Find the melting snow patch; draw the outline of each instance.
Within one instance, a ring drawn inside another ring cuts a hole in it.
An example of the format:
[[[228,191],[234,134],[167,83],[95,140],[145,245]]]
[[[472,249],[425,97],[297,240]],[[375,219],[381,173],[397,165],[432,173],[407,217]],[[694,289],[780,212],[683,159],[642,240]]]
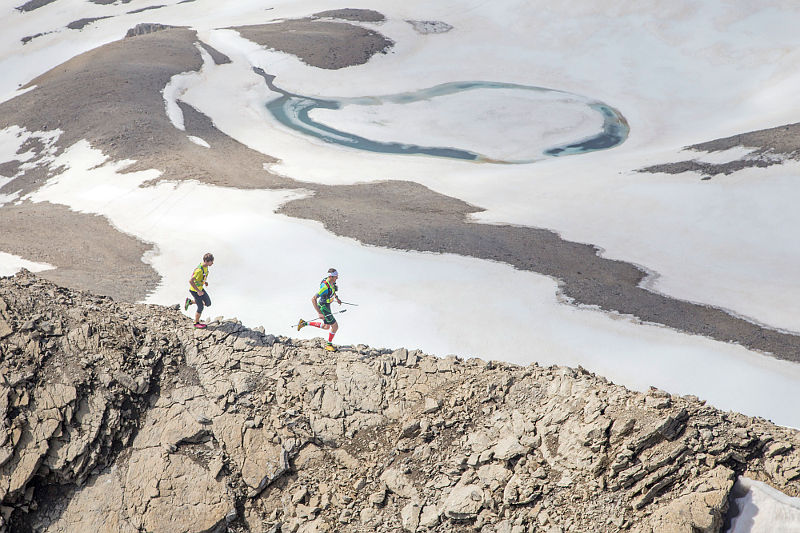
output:
[[[13,275],[21,269],[24,268],[32,272],[38,272],[55,268],[54,266],[44,263],[40,263],[29,261],[18,256],[3,252],[0,252],[0,276],[9,276]]]
[[[200,74],[195,71],[191,71],[174,75],[167,84],[162,91],[167,115],[173,125],[178,129],[185,131],[184,119],[182,111],[179,106],[178,102],[187,90],[192,86],[197,84],[200,79]],[[208,52],[200,45],[195,46],[201,54],[204,66],[209,63],[213,63],[213,60]]]
[[[697,161],[712,164],[723,164],[742,159],[752,153],[756,149],[739,146],[725,150],[716,152],[711,152],[694,159]]]
[[[739,477],[732,492],[735,505],[738,511],[736,515],[731,517],[730,526],[726,533],[788,533],[800,531],[800,498],[791,497],[764,483],[744,477]]]
[[[208,148],[210,148],[210,146],[206,141],[199,137],[193,136],[187,136],[190,141],[201,146]]]

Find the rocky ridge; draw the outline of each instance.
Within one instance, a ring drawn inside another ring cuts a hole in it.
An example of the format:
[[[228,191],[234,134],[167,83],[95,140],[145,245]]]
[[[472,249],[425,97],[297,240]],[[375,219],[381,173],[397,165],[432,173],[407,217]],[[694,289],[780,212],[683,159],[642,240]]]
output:
[[[109,298],[62,288],[24,271],[0,282],[0,531],[239,532],[406,531],[508,533],[587,531],[719,532],[736,475],[747,475],[793,496],[800,496],[800,433],[763,420],[717,410],[694,397],[679,397],[657,390],[635,393],[579,368],[520,366],[475,359],[439,358],[406,349],[384,350],[359,345],[329,355],[317,340],[300,341],[246,328],[235,319],[216,319],[207,330],[194,330],[176,307],[119,304]]]

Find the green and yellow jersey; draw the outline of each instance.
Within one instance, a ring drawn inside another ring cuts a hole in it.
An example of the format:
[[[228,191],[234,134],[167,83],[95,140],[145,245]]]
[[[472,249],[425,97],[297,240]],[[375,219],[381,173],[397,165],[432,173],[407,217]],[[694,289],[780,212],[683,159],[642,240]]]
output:
[[[203,290],[205,282],[207,278],[209,273],[208,268],[201,263],[193,272],[192,279],[197,288],[196,290],[190,283],[190,290],[192,291]]]

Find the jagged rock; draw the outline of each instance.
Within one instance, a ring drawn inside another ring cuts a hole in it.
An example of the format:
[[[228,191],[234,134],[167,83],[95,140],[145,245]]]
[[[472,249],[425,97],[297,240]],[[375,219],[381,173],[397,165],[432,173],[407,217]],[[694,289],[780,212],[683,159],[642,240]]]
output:
[[[272,443],[271,437],[267,430],[258,428],[246,428],[242,440],[241,473],[243,481],[251,490],[251,494],[259,492],[264,488],[281,473],[285,471],[285,461],[283,457],[286,451],[280,446]]]
[[[227,493],[225,485],[216,481],[201,467],[188,457],[180,455],[163,456],[158,449],[148,448],[134,452],[124,469],[112,470],[97,477],[95,481],[87,485],[72,498],[57,522],[48,525],[48,531],[55,533],[68,533],[76,531],[107,531],[134,532],[142,530],[157,532],[186,531],[211,531],[224,521],[226,516],[234,507],[234,502]]]
[[[370,507],[366,507],[359,512],[359,517],[361,524],[368,528],[373,528],[382,522],[379,512]]]
[[[372,493],[368,498],[369,503],[375,506],[382,506],[386,498],[387,492],[386,486],[384,485],[379,488],[379,490]]]
[[[449,518],[456,520],[465,520],[475,518],[480,511],[484,504],[484,497],[483,490],[477,485],[467,485],[463,486],[456,486],[442,502],[442,508],[443,514]]]
[[[8,336],[14,332],[13,328],[4,317],[0,314],[0,340]]]
[[[413,420],[403,425],[400,433],[401,437],[406,438],[412,438],[418,435],[420,431],[420,422],[417,420]]]
[[[433,528],[440,522],[440,518],[441,514],[436,506],[437,505],[429,504],[423,507],[420,514],[420,518],[419,522],[421,526],[429,528]]]
[[[53,300],[54,286],[26,272],[0,282],[0,416],[0,531],[215,531],[256,532],[385,531],[474,531],[516,533],[535,531],[716,531],[724,515],[735,471],[758,479],[792,496],[800,496],[800,433],[762,420],[720,412],[691,397],[670,396],[662,391],[632,392],[582,370],[431,357],[416,350],[379,350],[363,346],[334,354],[324,353],[318,342],[275,337],[222,318],[200,332],[177,309],[123,304],[62,288]]]
[[[515,436],[511,435],[504,438],[495,445],[493,452],[494,457],[501,460],[508,460],[520,455],[527,454],[528,448],[523,446]]]
[[[649,521],[650,530],[645,527],[644,531],[656,533],[715,533],[719,531],[724,519],[724,514],[727,508],[727,500],[735,480],[734,472],[723,466],[719,466],[692,483],[692,493],[678,498],[665,507],[655,512]]]
[[[424,408],[422,413],[429,414],[435,413],[441,406],[441,401],[437,399],[431,398],[426,398]]]
[[[141,23],[128,30],[126,34],[126,38],[137,36],[164,30],[173,27],[156,23]]]
[[[404,498],[415,500],[419,498],[418,492],[410,478],[395,468],[390,468],[383,472],[380,477],[380,480],[384,482],[390,491]]]
[[[415,533],[420,524],[420,514],[422,509],[419,503],[415,502],[410,502],[401,510],[401,518],[403,530],[408,532]]]
[[[483,485],[490,488],[490,490],[494,490],[505,484],[511,477],[513,473],[503,465],[495,464],[489,464],[483,466],[477,470],[477,476]]]
[[[510,479],[504,487],[502,500],[505,504],[512,505],[524,505],[532,502],[541,495],[541,486],[529,476],[515,473]]]

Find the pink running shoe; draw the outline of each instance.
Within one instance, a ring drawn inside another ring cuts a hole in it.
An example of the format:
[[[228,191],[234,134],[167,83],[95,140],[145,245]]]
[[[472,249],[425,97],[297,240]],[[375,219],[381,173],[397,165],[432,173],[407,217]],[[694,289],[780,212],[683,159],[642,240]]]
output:
[[[207,327],[207,325],[203,323],[199,323],[199,322],[194,324],[194,327],[199,329],[203,329]]]

